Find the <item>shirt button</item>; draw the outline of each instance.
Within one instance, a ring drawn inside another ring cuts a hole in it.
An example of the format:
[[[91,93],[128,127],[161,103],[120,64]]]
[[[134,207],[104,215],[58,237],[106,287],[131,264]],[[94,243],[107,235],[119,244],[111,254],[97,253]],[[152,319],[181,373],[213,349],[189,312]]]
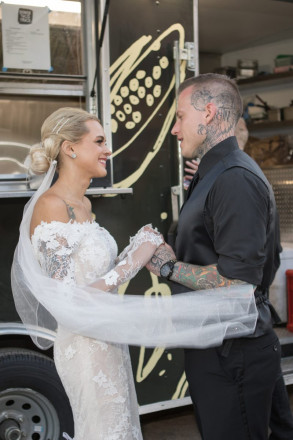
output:
[[[274,345],[273,348],[274,351],[278,351],[278,346],[276,345]]]

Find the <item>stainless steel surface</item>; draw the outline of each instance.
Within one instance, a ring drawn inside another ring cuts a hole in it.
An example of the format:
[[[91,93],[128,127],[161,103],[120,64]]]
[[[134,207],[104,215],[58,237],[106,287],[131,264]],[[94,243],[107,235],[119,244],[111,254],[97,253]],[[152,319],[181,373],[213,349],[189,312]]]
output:
[[[14,322],[0,322],[0,336],[9,335],[26,335],[26,336],[30,335],[38,337],[52,341],[55,341],[56,336],[56,332],[42,327],[36,326],[29,326],[29,325],[25,327],[22,323]]]
[[[143,405],[139,407],[139,412],[140,416],[157,412],[176,408],[185,407],[191,404],[192,402],[190,397],[188,396],[189,397],[178,398],[180,399],[175,399],[159,402]]]
[[[83,29],[84,51],[84,57],[83,61],[86,74],[87,78],[86,89],[86,107],[87,111],[91,110],[90,100],[90,95],[94,79],[95,72],[96,66],[96,39],[95,34],[96,30],[95,25],[95,3],[91,0],[85,0],[82,4],[82,13]]]
[[[284,242],[293,242],[293,167],[287,166],[278,166],[280,167],[269,168],[263,170],[267,178],[271,184],[273,188],[275,195],[277,207],[279,214],[280,221],[281,241]]]
[[[40,134],[41,126],[45,119],[54,111],[61,107],[75,107],[84,108],[84,104],[83,100],[79,98],[57,97],[41,97],[3,96],[2,94],[0,101],[0,139],[2,144],[5,142],[11,142],[30,146],[36,143],[40,142]]]
[[[34,99],[14,98],[10,97],[9,99],[0,99],[0,198],[4,198],[31,197],[40,184],[37,180],[37,178],[27,177],[27,169],[24,162],[29,152],[31,145],[38,143],[40,140],[40,134],[41,126],[46,117],[54,111],[61,107],[71,106],[72,107],[84,107],[80,101],[66,99],[47,98],[38,98]],[[132,194],[133,190],[130,188],[115,188],[111,186],[107,188],[89,188],[86,193],[88,195],[123,194]]]
[[[101,66],[100,77],[100,81],[101,89],[99,94],[101,101],[101,108],[102,114],[98,115],[101,119],[104,129],[106,136],[107,141],[107,145],[111,151],[113,151],[112,142],[111,117],[111,97],[109,91],[111,90],[110,79],[110,47],[109,24],[109,20],[107,17],[107,23],[105,29],[102,48],[101,47],[100,60]],[[103,15],[104,15],[106,0],[101,0],[99,3],[100,7],[100,11],[101,23],[99,23],[99,27],[101,30]],[[110,157],[111,181],[111,185],[113,185],[113,161],[111,155]]]
[[[90,188],[86,191],[86,195],[97,195],[116,194],[133,194],[133,189],[131,188],[117,188],[113,187],[101,188],[96,187],[98,188]]]
[[[172,214],[172,218],[173,222],[178,222],[179,217],[179,213],[180,209],[179,202],[180,186],[179,185],[171,187],[171,200]]]
[[[199,73],[199,32],[198,11],[198,0],[193,0],[193,25],[194,45],[194,76],[197,76]]]
[[[61,96],[84,97],[85,95],[85,86],[82,84],[56,84],[52,83],[46,84],[35,83],[26,84],[19,82],[0,82],[0,93],[4,95],[35,95],[40,96],[44,95],[53,96]]]
[[[10,142],[0,141],[0,190],[4,190],[3,187],[4,181],[12,185],[16,186],[20,183],[19,180],[26,180],[27,174],[27,169],[24,162],[28,154],[30,149],[30,145],[14,142]]]
[[[0,79],[4,78],[8,79],[39,80],[54,81],[59,83],[60,82],[85,82],[87,78],[83,75],[73,75],[59,74],[55,74],[49,73],[51,74],[31,73],[27,73],[5,72],[7,73],[0,72]]]
[[[27,169],[24,163],[30,149],[30,146],[26,144],[0,141],[0,193],[4,192],[10,194],[16,192],[22,191],[26,191],[30,188],[29,183],[29,179],[27,173]]]
[[[4,198],[13,197],[13,198],[21,196],[22,197],[26,197],[26,195],[25,195],[28,191],[28,185],[25,183],[18,183],[16,184],[12,182],[13,183],[7,184],[9,183],[3,184],[1,181],[0,186],[0,198]]]
[[[130,188],[116,188],[110,187],[106,188],[102,188],[94,187],[96,188],[91,188],[86,191],[86,195],[98,196],[101,195],[107,195],[132,194],[134,189]],[[0,184],[0,198],[29,198],[36,192],[32,190],[29,190],[22,185],[18,190],[17,188],[13,189],[10,187],[2,191],[2,187]]]
[[[173,52],[174,56],[175,74],[175,83],[176,99],[176,103],[178,99],[177,91],[181,81],[181,68],[180,70],[181,58],[182,48],[179,47],[179,41],[174,41]],[[178,194],[179,200],[179,209],[182,205],[184,200],[183,175],[183,159],[181,153],[180,144],[177,139],[177,146],[178,168],[178,186],[179,190]]]

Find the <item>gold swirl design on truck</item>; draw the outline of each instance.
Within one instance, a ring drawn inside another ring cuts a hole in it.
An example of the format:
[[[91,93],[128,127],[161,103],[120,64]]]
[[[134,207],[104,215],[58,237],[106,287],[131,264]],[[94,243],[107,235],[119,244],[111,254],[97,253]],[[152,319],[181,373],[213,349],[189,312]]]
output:
[[[119,134],[119,130],[129,133],[129,139],[112,154],[113,160],[130,146],[149,126],[153,119],[158,113],[174,89],[175,85],[175,74],[173,74],[167,88],[164,73],[170,66],[167,56],[157,56],[157,64],[151,67],[149,73],[141,66],[148,56],[160,50],[162,41],[174,32],[177,34],[175,39],[179,40],[179,47],[183,49],[185,34],[182,24],[177,23],[172,25],[167,29],[155,40],[151,42],[153,36],[142,36],[129,47],[110,67],[110,82],[111,90],[110,94],[111,110],[111,126],[113,134]],[[175,115],[175,100],[173,100],[167,113],[162,121],[162,127],[150,149],[135,171],[121,181],[114,183],[113,187],[130,187],[139,179],[159,151],[169,131]],[[185,79],[186,62],[182,61],[180,67],[180,77],[181,81]],[[143,102],[145,104],[146,115],[142,114],[136,107]]]

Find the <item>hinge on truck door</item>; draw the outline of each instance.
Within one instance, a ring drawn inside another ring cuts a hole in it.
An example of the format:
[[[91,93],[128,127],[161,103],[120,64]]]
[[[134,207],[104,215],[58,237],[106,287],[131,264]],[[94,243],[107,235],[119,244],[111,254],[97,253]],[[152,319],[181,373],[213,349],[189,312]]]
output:
[[[194,50],[195,46],[193,42],[185,42],[184,47],[185,48],[179,48],[179,50],[175,47],[173,48],[174,54],[174,59],[185,60],[187,60],[187,69],[190,70],[195,70],[195,55]]]
[[[171,200],[172,214],[172,218],[173,222],[178,222],[179,217],[180,205],[180,186],[178,185],[176,186],[172,186],[171,189]]]

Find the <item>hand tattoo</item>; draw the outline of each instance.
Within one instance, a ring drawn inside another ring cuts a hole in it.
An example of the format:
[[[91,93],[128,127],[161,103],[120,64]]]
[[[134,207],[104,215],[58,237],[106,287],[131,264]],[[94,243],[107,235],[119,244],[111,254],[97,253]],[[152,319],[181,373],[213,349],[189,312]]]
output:
[[[149,262],[146,266],[148,270],[155,274],[155,275],[160,276],[160,269],[162,265],[168,261],[176,258],[175,254],[174,254],[173,250],[165,245],[160,245],[162,246],[159,246]]]

